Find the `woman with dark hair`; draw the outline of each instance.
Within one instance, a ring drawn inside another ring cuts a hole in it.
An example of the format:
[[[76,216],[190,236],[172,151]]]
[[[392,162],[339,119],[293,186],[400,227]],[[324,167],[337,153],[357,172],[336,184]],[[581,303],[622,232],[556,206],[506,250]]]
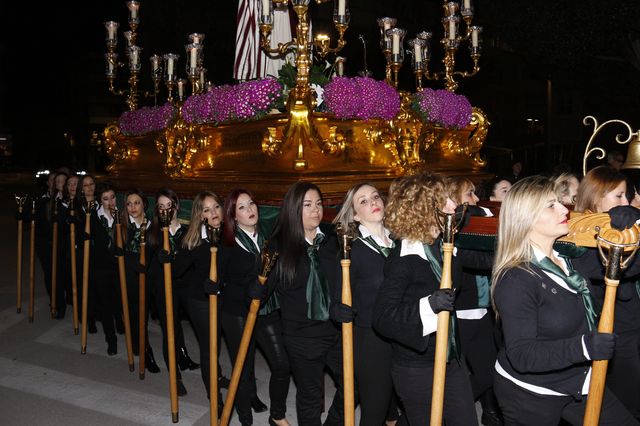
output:
[[[507,424],[532,425],[557,425],[562,418],[573,425],[582,425],[591,377],[591,360],[609,360],[617,350],[615,334],[597,332],[597,309],[592,297],[592,290],[586,270],[600,265],[597,259],[589,265],[561,255],[553,248],[556,239],[568,233],[567,208],[559,202],[555,193],[554,180],[543,176],[532,176],[516,183],[503,202],[499,219],[498,240],[492,277],[494,305],[502,327],[504,342],[495,365],[494,389]],[[613,394],[605,389],[600,420],[601,425],[629,425],[638,424]],[[618,229],[634,224],[623,216],[618,219],[612,210],[611,224]]]
[[[342,425],[344,416],[341,337],[338,327],[330,318],[330,288],[334,287],[338,268],[338,247],[335,238],[324,234],[320,229],[323,213],[323,202],[321,190],[314,183],[299,181],[291,186],[285,195],[270,244],[270,251],[277,251],[279,255],[275,269],[271,274],[268,281],[269,290],[277,289],[280,303],[284,340],[293,376],[297,387],[296,406],[298,424],[306,426],[320,425],[324,392],[324,370],[326,366],[332,374],[336,384],[337,390],[325,421],[324,425]],[[248,295],[254,299],[261,299],[266,289],[255,282],[248,287]],[[352,311],[349,318],[342,318],[345,322],[353,319]]]
[[[373,327],[382,335],[392,340],[393,351],[391,372],[396,391],[405,409],[405,415],[410,425],[429,425],[435,353],[435,340],[437,328],[437,312],[454,310],[454,290],[439,288],[442,274],[441,233],[437,218],[439,210],[452,215],[456,206],[448,195],[443,178],[430,172],[398,178],[390,187],[385,222],[392,234],[401,240],[388,257],[384,268],[384,280],[380,288],[373,311]],[[478,425],[468,370],[455,339],[450,339],[444,395],[444,420],[447,425]],[[453,285],[458,287],[461,266],[459,253],[452,265]],[[456,325],[455,316],[451,316],[452,327]]]
[[[91,285],[90,294],[94,292],[96,314],[102,323],[106,341],[108,346],[107,353],[114,356],[117,352],[116,317],[120,315],[118,310],[120,297],[119,283],[118,278],[116,256],[119,251],[116,246],[114,219],[112,213],[116,205],[116,196],[115,189],[108,184],[102,184],[98,191],[99,207],[91,214],[91,239],[92,243],[90,261],[90,279]]]
[[[377,188],[370,183],[366,182],[355,185],[348,190],[341,209],[332,223],[346,227],[354,221],[358,226],[358,237],[351,244],[351,255],[350,281],[353,294],[353,308],[357,313],[354,322],[354,366],[361,410],[360,425],[374,425],[393,424],[398,418],[397,406],[395,401],[391,373],[391,363],[392,349],[390,341],[378,334],[372,327],[373,306],[379,290],[383,283],[385,262],[394,244],[389,231],[384,225],[385,203]],[[333,292],[336,296],[342,292],[340,287]]]
[[[79,181],[77,187],[81,196],[83,208],[85,208],[87,202],[97,201],[95,197],[96,181],[92,175],[83,175]]]
[[[481,190],[481,194],[480,199],[482,200],[496,202],[501,202],[504,198],[508,192],[512,185],[510,181],[506,178],[499,176],[491,179],[483,183]]]
[[[207,397],[210,398],[210,386],[209,377],[210,367],[209,360],[210,356],[209,347],[209,306],[208,295],[220,293],[221,286],[209,279],[211,256],[210,248],[212,243],[208,238],[206,224],[214,228],[221,228],[222,211],[220,201],[217,195],[211,192],[205,191],[197,194],[193,202],[189,227],[181,242],[181,246],[176,252],[175,261],[172,266],[173,275],[175,280],[186,283],[186,307],[198,340],[200,352],[201,376],[206,389]],[[218,392],[219,407],[222,395]]]
[[[235,363],[248,313],[250,298],[248,292],[248,286],[255,282],[261,271],[261,252],[264,248],[264,238],[258,227],[259,210],[252,194],[245,189],[236,189],[227,196],[224,207],[223,244],[220,259],[219,281],[224,288],[224,295],[222,307],[222,326],[225,334],[232,363]],[[277,293],[273,292],[260,310],[246,358],[235,401],[235,405],[241,425],[251,425],[253,421],[251,411],[253,398],[257,398],[254,368],[256,343],[265,355],[271,370],[269,385],[270,403],[270,424],[288,425],[286,418],[286,400],[290,383],[289,363],[283,342],[282,329]]]
[[[637,282],[640,271],[640,260],[637,256],[624,274],[617,289],[615,308],[614,332],[618,335],[615,353],[608,369],[607,385],[611,390],[636,418],[640,419],[640,287]],[[581,181],[576,201],[575,211],[582,212],[605,213],[618,206],[628,206],[626,176],[619,171],[609,166],[599,166],[589,171]],[[597,303],[603,304],[606,287],[602,279],[602,270],[596,249],[590,249],[587,254],[576,260],[594,269],[588,276],[594,284],[593,295]],[[631,211],[638,211],[633,207]]]
[[[169,188],[162,188],[156,194],[156,204],[150,229],[148,243],[152,254],[149,269],[153,295],[159,315],[158,315],[163,335],[163,355],[168,368],[167,320],[166,316],[163,264],[171,262],[182,245],[182,241],[186,233],[186,229],[178,222],[178,214],[180,206],[177,194]],[[183,278],[173,279],[173,295],[175,346],[177,357],[177,362],[180,370],[193,370],[199,368],[199,364],[192,361],[188,354],[185,343],[180,316],[181,310],[188,313],[188,282]],[[170,252],[163,250],[163,240],[162,225],[160,221],[160,212],[168,211],[170,215],[169,232],[169,238]],[[186,395],[187,391],[181,379],[181,373],[177,371],[178,396]]]
[[[126,278],[133,351],[135,355],[139,355],[140,330],[139,317],[140,310],[139,273],[146,273],[147,267],[140,264],[141,237],[142,229],[148,206],[148,200],[140,189],[133,189],[126,192],[124,196],[125,208],[121,213],[124,247],[124,255],[126,270]],[[156,362],[147,336],[145,336],[145,367],[151,373],[158,373],[160,370]],[[145,307],[146,318],[148,316],[148,308],[150,295],[149,286],[146,286]],[[149,249],[145,244],[145,259],[149,259]],[[145,223],[145,233],[150,226],[150,222]],[[147,328],[145,323],[145,333]]]

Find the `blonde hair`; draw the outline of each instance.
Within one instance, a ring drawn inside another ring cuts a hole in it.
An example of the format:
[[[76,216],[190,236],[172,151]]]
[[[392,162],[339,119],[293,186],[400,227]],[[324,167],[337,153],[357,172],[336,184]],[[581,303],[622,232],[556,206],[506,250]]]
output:
[[[533,249],[529,237],[533,226],[541,215],[550,195],[555,196],[553,179],[542,176],[531,176],[516,182],[507,194],[501,206],[499,219],[497,249],[495,253],[492,277],[492,294],[494,294],[495,286],[499,280],[509,269],[520,268],[531,271],[527,265],[533,257]]]
[[[206,198],[211,198],[221,205],[219,197],[214,192],[204,191],[197,194],[193,201],[190,220],[189,227],[182,242],[182,248],[192,250],[201,244],[202,240],[201,228],[203,222],[201,218],[204,202]]]
[[[385,225],[396,238],[423,242],[429,244],[433,244],[434,238],[433,230],[438,228],[435,209],[444,207],[448,197],[445,186],[444,179],[440,176],[427,172],[402,177],[395,180],[390,187],[388,203],[385,210]]]
[[[606,194],[614,190],[622,182],[626,180],[625,176],[617,170],[609,166],[599,166],[589,170],[580,183],[578,190],[574,211],[579,212],[584,212],[588,210],[592,212],[598,212],[597,205]]]
[[[475,190],[475,185],[469,178],[457,176],[448,178],[446,182],[447,188],[448,193],[450,198],[458,204],[461,204],[463,195],[467,189],[474,188]]]
[[[556,177],[554,181],[554,191],[557,197],[560,202],[566,197],[570,196],[570,181],[573,177],[579,182],[578,177],[573,173],[565,172]],[[575,204],[575,199],[570,200],[569,204]],[[577,200],[577,194],[576,197]]]
[[[369,186],[377,190],[377,188],[372,183],[368,182],[362,182],[357,184],[350,188],[346,194],[342,205],[339,211],[336,216],[332,222],[332,224],[336,225],[339,223],[343,226],[348,226],[348,224],[355,221],[354,216],[355,216],[354,199],[356,192],[365,186]]]

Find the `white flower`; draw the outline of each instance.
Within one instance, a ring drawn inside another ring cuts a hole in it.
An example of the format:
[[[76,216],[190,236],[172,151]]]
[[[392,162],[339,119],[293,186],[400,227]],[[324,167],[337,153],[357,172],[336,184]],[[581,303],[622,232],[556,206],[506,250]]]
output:
[[[316,104],[318,108],[322,103],[323,101],[324,88],[319,85],[314,83],[309,86],[315,91],[316,95]]]

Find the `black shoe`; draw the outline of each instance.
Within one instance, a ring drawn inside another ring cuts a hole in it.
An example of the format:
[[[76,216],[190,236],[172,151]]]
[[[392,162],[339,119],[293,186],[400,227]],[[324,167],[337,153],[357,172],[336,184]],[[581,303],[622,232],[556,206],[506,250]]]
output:
[[[218,377],[218,387],[221,389],[228,389],[230,384],[230,379],[222,375]]]
[[[89,334],[95,334],[97,333],[97,329],[95,319],[91,319],[87,321],[88,331]]]
[[[503,426],[503,421],[502,416],[498,412],[490,410],[483,410],[481,418],[481,423],[486,426]]]
[[[187,369],[192,370],[199,369],[200,365],[192,360],[189,356],[185,348],[181,347],[179,350],[178,362],[179,368],[183,371]]]
[[[264,412],[268,410],[268,407],[261,401],[257,395],[256,395],[252,398],[251,402],[251,406],[254,412],[259,413],[260,413]]]
[[[107,352],[109,356],[112,356],[117,354],[117,341],[113,341],[115,342],[108,342],[108,345]]]
[[[178,396],[182,397],[187,395],[187,391],[181,379],[178,379],[177,382],[177,392]]]
[[[147,346],[145,352],[145,367],[150,373],[155,374],[160,372],[160,369],[156,362],[154,358],[153,352],[150,346]]]
[[[123,320],[122,319],[119,315],[117,315],[115,320],[115,324],[116,332],[121,335],[125,333],[125,329]]]

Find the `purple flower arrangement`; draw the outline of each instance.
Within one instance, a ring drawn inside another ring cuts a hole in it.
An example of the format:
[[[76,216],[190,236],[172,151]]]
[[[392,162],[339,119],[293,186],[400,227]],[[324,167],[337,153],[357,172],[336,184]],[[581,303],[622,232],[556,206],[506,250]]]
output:
[[[277,100],[282,94],[282,87],[274,77],[243,82],[232,86],[226,85],[215,87],[204,94],[190,96],[183,104],[182,111],[184,120],[189,123],[212,123],[217,124],[234,120],[247,120],[261,117],[269,111]]]
[[[147,133],[164,129],[176,116],[176,110],[169,102],[164,105],[157,107],[145,107],[132,111],[123,112],[118,121],[119,128],[123,134],[130,136],[135,136],[142,135]]]
[[[443,89],[439,90],[434,90],[426,88],[420,92],[416,93],[413,98],[412,107],[421,117],[424,122],[437,124],[445,128],[461,129],[466,127],[470,124],[472,116],[472,106],[466,97]]]
[[[392,120],[400,111],[401,101],[397,90],[383,81],[378,81],[368,77],[336,77],[331,82],[324,86],[324,100],[327,110],[340,119],[360,119],[365,120],[375,118],[380,118],[386,120]]]

